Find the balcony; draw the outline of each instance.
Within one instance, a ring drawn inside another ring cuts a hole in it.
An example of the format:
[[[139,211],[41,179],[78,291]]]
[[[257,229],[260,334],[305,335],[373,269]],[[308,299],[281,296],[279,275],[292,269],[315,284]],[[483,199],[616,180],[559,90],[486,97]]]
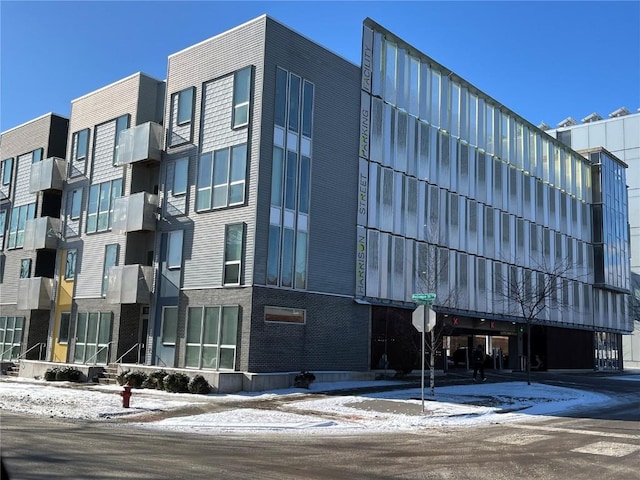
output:
[[[30,251],[44,249],[56,249],[58,245],[58,240],[60,236],[60,219],[51,217],[41,217],[33,219],[27,220],[25,224],[24,242],[23,249]]]
[[[156,227],[156,215],[159,201],[158,196],[145,192],[140,192],[124,197],[115,198],[112,227],[113,231],[120,233],[126,233],[140,231],[155,231]]]
[[[52,190],[62,191],[63,187],[63,182],[66,176],[67,164],[66,160],[54,157],[51,157],[31,165],[29,188],[30,193],[36,193],[41,191]]]
[[[119,138],[116,162],[117,166],[141,162],[160,162],[162,153],[163,127],[155,122],[147,122],[147,123],[133,127],[121,132]]]
[[[17,308],[20,310],[50,310],[53,290],[53,279],[44,277],[36,277],[32,278],[23,278],[19,279],[18,287]]]
[[[132,265],[114,266],[109,269],[106,301],[110,304],[149,304],[152,290],[153,268],[149,266],[144,266],[137,264]]]

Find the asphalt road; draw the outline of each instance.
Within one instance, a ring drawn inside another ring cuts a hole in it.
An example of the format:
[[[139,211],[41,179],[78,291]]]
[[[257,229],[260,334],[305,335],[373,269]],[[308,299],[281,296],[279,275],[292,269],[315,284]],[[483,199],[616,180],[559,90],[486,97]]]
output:
[[[14,479],[232,479],[391,479],[556,479],[571,480],[584,479],[629,480],[640,479],[640,397],[637,382],[629,382],[554,375],[551,380],[536,379],[548,383],[568,383],[600,391],[615,392],[624,403],[602,406],[596,410],[576,412],[571,415],[523,423],[467,428],[430,428],[407,434],[336,436],[271,434],[267,435],[204,435],[135,430],[126,424],[106,424],[24,416],[2,412],[0,429],[2,454]]]

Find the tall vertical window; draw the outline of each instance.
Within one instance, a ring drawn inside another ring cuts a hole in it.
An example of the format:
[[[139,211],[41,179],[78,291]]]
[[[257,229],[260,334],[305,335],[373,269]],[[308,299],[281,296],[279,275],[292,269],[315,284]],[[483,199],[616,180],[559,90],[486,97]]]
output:
[[[89,143],[89,129],[84,129],[73,134],[72,146],[73,150],[72,160],[71,162],[76,171],[84,174],[85,168],[85,163],[87,158]]]
[[[288,72],[280,68],[277,68],[276,73],[276,82],[275,105],[275,112],[274,121],[276,125],[284,128],[286,125],[287,99],[287,90]]]
[[[188,183],[188,176],[189,158],[185,157],[177,160],[174,163],[174,171],[172,191],[172,195],[181,195],[187,193]]]
[[[224,277],[223,284],[228,285],[239,285],[241,280],[242,252],[244,229],[244,223],[227,225],[225,229]]]
[[[238,128],[247,125],[249,122],[249,110],[251,87],[251,67],[246,68],[238,71],[234,74],[232,128]]]
[[[64,344],[68,343],[69,338],[69,334],[71,313],[69,312],[62,312],[60,315],[60,320],[58,334],[58,343]]]
[[[172,346],[176,345],[178,314],[178,306],[167,306],[162,308],[162,344]]]
[[[172,269],[181,269],[183,245],[183,238],[184,230],[177,230],[167,233],[167,252],[166,256],[167,268]]]
[[[118,179],[90,186],[89,200],[87,212],[87,221],[86,232],[90,233],[106,231],[111,228],[113,210],[115,198],[122,196],[122,179]]]
[[[194,86],[178,92],[177,119],[177,125],[181,125],[186,124],[191,122],[192,118],[193,111],[194,93],[195,89]]]
[[[67,251],[66,257],[64,278],[67,280],[71,280],[75,279],[77,253],[77,249],[72,249]]]
[[[120,116],[116,120],[115,135],[114,142],[113,163],[114,167],[117,163],[118,153],[118,146],[121,134],[125,130],[129,129],[130,115],[128,114]]]
[[[300,94],[301,78],[292,74],[290,77],[289,100],[289,117],[288,126],[290,131],[298,132],[299,128]]]
[[[73,221],[79,219],[81,214],[82,198],[83,189],[81,188],[72,190],[71,197],[70,217]]]
[[[30,259],[22,259],[21,262],[20,274],[20,278],[30,278],[31,276],[31,266],[32,260]]]
[[[196,211],[206,210],[225,207],[244,203],[245,193],[247,150],[246,144],[242,144],[201,155],[198,170],[196,205]]]
[[[13,166],[13,158],[8,158],[2,161],[2,185],[6,185],[10,184],[12,178]]]
[[[4,237],[6,224],[7,210],[0,210],[0,252],[3,248],[4,244]]]
[[[111,336],[111,330],[112,312],[92,312],[86,313],[78,313],[75,338],[74,361],[78,363],[88,362],[102,364],[107,363],[109,356],[109,344]]]
[[[109,269],[114,266],[118,266],[118,262],[119,244],[110,244],[105,246],[105,251],[103,265],[103,269],[102,286],[101,293],[103,297],[106,296],[107,291],[108,287],[108,283]]]
[[[24,234],[26,221],[35,218],[35,203],[31,203],[31,204],[15,207],[11,210],[11,215],[8,234],[8,241],[7,248],[11,249],[16,248],[22,248],[24,241]]]
[[[20,353],[24,321],[24,317],[12,317],[0,316],[0,360],[6,360],[15,359]]]
[[[239,325],[239,306],[205,306],[203,307],[190,307],[188,311],[186,342],[186,357],[185,362],[187,367],[219,369],[235,369],[238,323]]]
[[[32,163],[37,163],[41,161],[42,162],[44,149],[42,148],[37,148],[39,149],[35,149],[32,153]]]

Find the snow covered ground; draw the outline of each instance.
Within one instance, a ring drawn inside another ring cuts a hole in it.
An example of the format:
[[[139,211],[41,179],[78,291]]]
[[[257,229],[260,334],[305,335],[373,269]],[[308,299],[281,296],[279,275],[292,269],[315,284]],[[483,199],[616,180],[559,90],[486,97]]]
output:
[[[445,426],[470,426],[480,424],[510,422],[564,412],[579,407],[613,401],[610,397],[595,393],[534,383],[529,386],[523,382],[494,383],[439,387],[432,398],[426,388],[423,413],[420,388],[353,395],[330,395],[331,390],[359,387],[392,385],[394,381],[314,383],[310,390],[292,388],[267,392],[226,395],[193,395],[134,389],[130,409],[123,408],[120,394],[122,387],[51,382],[0,377],[0,410],[62,418],[108,421],[125,420],[142,427],[166,430],[198,432],[207,434],[230,433],[286,432],[309,434],[342,434],[408,431],[425,428]],[[620,379],[640,381],[640,375],[614,377]],[[202,414],[191,415],[195,408]],[[309,393],[327,393],[310,397]]]

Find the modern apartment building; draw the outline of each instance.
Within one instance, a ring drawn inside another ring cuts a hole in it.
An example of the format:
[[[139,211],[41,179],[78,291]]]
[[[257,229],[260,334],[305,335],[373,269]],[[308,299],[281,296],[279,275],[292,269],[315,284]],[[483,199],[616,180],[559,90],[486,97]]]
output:
[[[360,68],[268,17],[263,16],[169,56],[165,82],[138,73],[73,101],[65,156],[57,228],[52,228],[55,258],[47,313],[47,361],[84,365],[117,363],[138,368],[182,369],[203,373],[220,392],[288,384],[290,373],[306,369],[322,375],[369,375],[387,358],[391,368],[416,361],[413,293],[436,293],[437,331],[444,333],[441,359],[456,347],[484,343],[489,352],[500,351],[506,367],[521,368],[528,349],[543,357],[548,368],[594,368],[594,341],[599,334],[617,339],[631,331],[627,301],[629,290],[628,252],[623,238],[604,234],[628,228],[624,164],[604,149],[580,155],[369,19],[365,20]],[[535,319],[528,323],[511,294],[518,284],[529,297],[542,285],[553,285]],[[13,277],[22,251],[4,244]],[[1,301],[19,314],[15,290],[5,290]],[[19,154],[4,148],[8,132],[2,133],[2,159]],[[34,344],[25,335],[15,351],[24,352]],[[620,354],[619,344],[610,341],[612,358]],[[593,212],[606,210],[606,223]]]
[[[632,301],[631,315],[636,322],[633,335],[624,335],[622,339],[624,367],[640,368],[640,218],[632,213],[640,212],[640,113],[632,113],[622,106],[604,118],[595,112],[582,119],[580,124],[570,116],[560,122],[557,129],[546,129],[546,133],[559,140],[575,150],[580,150],[598,147],[604,147],[628,165],[627,175],[628,185],[628,209],[631,214],[629,218],[629,230],[631,259]],[[598,359],[599,365],[607,360],[600,355]]]

